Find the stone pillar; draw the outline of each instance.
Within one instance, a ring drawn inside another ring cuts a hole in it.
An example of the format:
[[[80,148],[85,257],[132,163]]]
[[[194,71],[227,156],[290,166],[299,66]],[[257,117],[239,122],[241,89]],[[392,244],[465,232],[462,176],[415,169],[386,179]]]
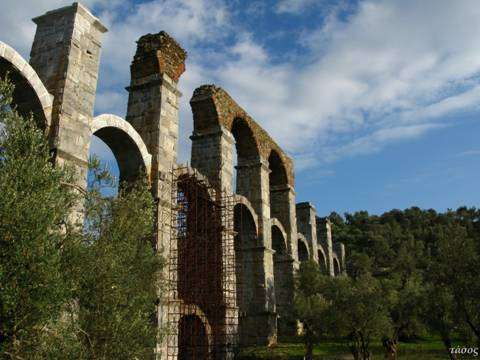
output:
[[[55,10],[33,19],[37,29],[31,51],[30,63],[37,73],[49,92],[54,96],[52,116],[52,125],[50,131],[50,141],[52,149],[56,154],[56,160],[58,164],[68,163],[74,166],[79,175],[79,185],[85,188],[88,169],[88,162],[90,138],[90,123],[92,119],[96,90],[100,57],[101,37],[108,30],[87,9],[78,3]]]
[[[295,199],[295,193],[293,188],[291,185],[286,184],[270,187],[270,208],[271,218],[277,218],[282,224],[287,234],[287,239],[288,251],[297,262],[298,260],[298,244],[296,212]]]
[[[336,252],[340,260],[341,274],[345,275],[347,274],[346,269],[346,257],[345,246],[343,243],[339,242],[335,243],[334,244],[335,252]]]
[[[164,257],[168,259],[170,252],[170,228],[172,212],[171,208],[172,194],[172,185],[170,172],[176,163],[179,119],[178,119],[180,92],[178,88],[178,81],[185,69],[186,52],[165,31],[157,34],[148,34],[141,37],[137,42],[137,49],[131,67],[131,80],[130,85],[127,89],[129,93],[128,106],[126,119],[136,130],[142,138],[152,156],[151,175],[151,182],[152,192],[157,204],[157,213],[156,232],[158,249],[163,252]],[[162,327],[167,325],[167,316],[171,298],[168,293],[162,300],[158,313],[158,324]],[[158,345],[157,349],[162,359],[166,357],[166,342]]]
[[[327,272],[330,276],[334,276],[333,252],[333,248],[331,228],[331,221],[327,218],[322,219],[317,217],[317,235],[319,242],[323,245],[326,252],[327,262]]]
[[[200,133],[194,133],[190,138],[192,141],[191,164],[193,168],[197,169],[210,180],[211,184],[215,184],[229,193],[233,193],[233,148],[235,141],[230,131],[219,125]]]
[[[296,205],[297,227],[298,231],[304,235],[307,240],[310,251],[312,255],[312,259],[319,264],[317,241],[317,231],[316,214],[316,210],[314,206],[309,202],[303,202]]]

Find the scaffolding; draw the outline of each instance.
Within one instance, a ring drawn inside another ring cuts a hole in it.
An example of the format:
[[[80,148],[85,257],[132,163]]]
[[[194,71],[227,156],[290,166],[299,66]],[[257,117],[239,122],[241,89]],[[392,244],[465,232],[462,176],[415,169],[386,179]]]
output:
[[[202,176],[190,168],[179,168],[172,171],[171,228],[168,261],[168,294],[167,319],[169,330],[167,342],[167,360],[202,360],[233,359],[237,342],[238,310],[236,304],[235,262],[233,213],[234,201],[233,195],[214,187]]]

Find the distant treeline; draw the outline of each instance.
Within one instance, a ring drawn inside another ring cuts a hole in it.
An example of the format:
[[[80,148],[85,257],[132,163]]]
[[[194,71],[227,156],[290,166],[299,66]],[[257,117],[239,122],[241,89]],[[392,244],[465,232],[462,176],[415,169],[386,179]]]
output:
[[[332,231],[335,241],[344,242],[347,250],[347,276],[330,279],[320,275],[314,263],[303,264],[297,278],[296,314],[305,325],[306,348],[326,337],[339,336],[345,339],[356,359],[370,359],[369,343],[375,340],[383,340],[387,357],[396,359],[397,347],[400,340],[410,340],[427,335],[435,335],[441,338],[450,357],[455,358],[457,349],[452,352],[454,338],[463,344],[479,349],[480,339],[480,209],[463,207],[443,213],[414,207],[404,210],[392,210],[381,215],[371,215],[364,211],[342,215],[331,213],[329,217],[333,224]]]

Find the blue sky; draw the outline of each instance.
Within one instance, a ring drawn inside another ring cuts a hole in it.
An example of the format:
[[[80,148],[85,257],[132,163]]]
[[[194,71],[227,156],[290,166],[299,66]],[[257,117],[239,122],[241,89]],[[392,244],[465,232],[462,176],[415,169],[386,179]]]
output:
[[[166,30],[178,40],[188,52],[187,70],[179,82],[183,95],[180,116],[180,161],[188,161],[192,120],[188,102],[194,89],[203,83],[214,83],[223,87],[263,126],[296,161],[296,183],[297,201],[312,201],[322,216],[334,210],[341,213],[365,209],[373,213],[412,206],[442,210],[463,205],[478,206],[480,199],[477,183],[480,173],[480,108],[480,7],[477,0],[332,1],[314,0],[243,1],[237,0],[185,0],[113,1],[89,0],[85,2],[109,29],[104,39],[96,108],[96,113],[113,113],[125,116],[130,63],[135,49],[135,40],[144,33]],[[0,39],[15,47],[27,58],[35,29],[29,18],[71,2],[50,0],[4,0],[0,6]],[[93,150],[107,156],[100,143],[94,142]]]

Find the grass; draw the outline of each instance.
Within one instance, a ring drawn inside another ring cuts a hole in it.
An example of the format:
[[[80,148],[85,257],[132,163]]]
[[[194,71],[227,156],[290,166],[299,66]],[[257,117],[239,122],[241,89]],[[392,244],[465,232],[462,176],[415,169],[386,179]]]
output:
[[[240,360],[255,360],[259,359],[270,360],[282,360],[286,359],[297,360],[303,359],[304,353],[304,344],[290,341],[277,344],[276,346],[270,348],[264,347],[257,347],[247,348],[241,351],[238,358]],[[431,338],[419,341],[405,343],[405,342],[400,343],[398,353],[398,360],[433,360],[448,359],[444,347],[440,340]],[[314,352],[315,359],[330,360],[343,360],[352,359],[352,357],[344,344],[339,341],[330,340],[323,342],[315,347]],[[371,345],[371,349],[373,354],[373,359],[384,359],[384,350],[380,342],[376,342]]]

